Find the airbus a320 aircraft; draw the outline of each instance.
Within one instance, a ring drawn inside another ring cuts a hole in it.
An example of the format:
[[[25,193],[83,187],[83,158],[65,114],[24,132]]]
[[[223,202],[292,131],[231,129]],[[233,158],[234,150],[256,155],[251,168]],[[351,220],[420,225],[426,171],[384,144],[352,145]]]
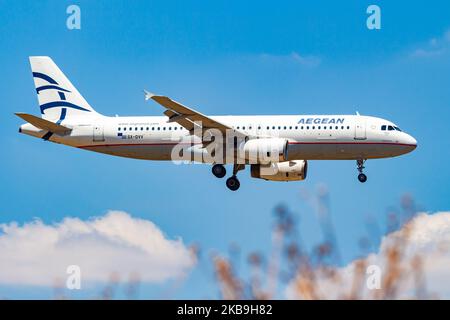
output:
[[[410,135],[401,131],[397,125],[381,118],[358,115],[316,115],[232,116],[208,116],[185,106],[166,97],[145,92],[145,98],[154,100],[165,108],[164,116],[128,117],[107,117],[96,112],[49,57],[29,57],[41,113],[41,117],[23,113],[15,113],[28,123],[20,126],[19,132],[45,140],[78,148],[117,156],[148,160],[174,160],[174,154],[180,155],[184,160],[187,153],[189,160],[212,164],[212,174],[221,179],[227,174],[224,165],[233,164],[232,175],[226,181],[227,188],[234,191],[240,187],[236,174],[249,164],[252,177],[275,181],[293,181],[304,180],[307,175],[307,160],[356,160],[360,183],[368,179],[363,172],[365,160],[399,156],[416,149],[417,141]],[[217,139],[217,134],[227,135],[225,139]],[[217,156],[223,145],[226,151]],[[220,148],[209,148],[213,143]]]

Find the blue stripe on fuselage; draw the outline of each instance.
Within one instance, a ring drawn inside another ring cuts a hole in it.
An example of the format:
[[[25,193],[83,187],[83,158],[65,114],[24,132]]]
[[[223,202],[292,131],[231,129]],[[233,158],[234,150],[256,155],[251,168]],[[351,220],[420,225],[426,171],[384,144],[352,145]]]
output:
[[[42,138],[43,140],[48,141],[53,134],[52,132],[48,131]]]

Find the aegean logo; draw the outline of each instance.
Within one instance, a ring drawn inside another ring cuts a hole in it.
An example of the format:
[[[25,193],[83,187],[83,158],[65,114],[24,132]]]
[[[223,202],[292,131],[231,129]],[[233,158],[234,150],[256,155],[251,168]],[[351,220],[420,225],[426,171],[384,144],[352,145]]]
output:
[[[343,118],[301,118],[298,123],[299,124],[343,124],[345,119]]]

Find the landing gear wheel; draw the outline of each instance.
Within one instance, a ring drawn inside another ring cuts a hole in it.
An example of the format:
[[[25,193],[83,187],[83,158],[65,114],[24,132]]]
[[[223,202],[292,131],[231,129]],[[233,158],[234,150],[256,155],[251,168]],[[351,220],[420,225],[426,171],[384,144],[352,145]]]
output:
[[[366,182],[367,180],[367,176],[363,173],[364,167],[365,169],[364,164],[366,160],[367,159],[358,159],[357,162],[357,168],[359,173],[358,178],[358,180],[362,183]]]
[[[358,176],[358,180],[362,183],[366,182],[367,181],[367,177],[364,173],[360,173]]]
[[[225,167],[221,164],[215,164],[212,168],[212,172],[214,176],[218,178],[222,178],[226,175],[226,171]]]
[[[236,176],[232,176],[226,180],[226,185],[230,190],[235,191],[239,189],[240,185],[240,183]]]

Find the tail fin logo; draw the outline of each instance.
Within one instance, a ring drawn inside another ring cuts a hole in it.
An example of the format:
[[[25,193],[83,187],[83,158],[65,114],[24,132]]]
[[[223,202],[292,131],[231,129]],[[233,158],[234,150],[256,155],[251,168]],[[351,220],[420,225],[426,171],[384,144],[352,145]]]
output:
[[[72,92],[63,88],[51,77],[45,74],[37,72],[33,72],[33,77],[42,79],[49,83],[48,85],[44,85],[36,88],[37,95],[42,91],[49,90],[57,90],[61,101],[55,101],[46,103],[40,106],[41,113],[44,114],[44,111],[47,109],[59,107],[66,107],[62,110],[62,114],[66,115],[66,108],[71,108],[79,110],[84,111],[90,112],[90,110],[84,108],[78,105],[66,101],[66,93]]]

